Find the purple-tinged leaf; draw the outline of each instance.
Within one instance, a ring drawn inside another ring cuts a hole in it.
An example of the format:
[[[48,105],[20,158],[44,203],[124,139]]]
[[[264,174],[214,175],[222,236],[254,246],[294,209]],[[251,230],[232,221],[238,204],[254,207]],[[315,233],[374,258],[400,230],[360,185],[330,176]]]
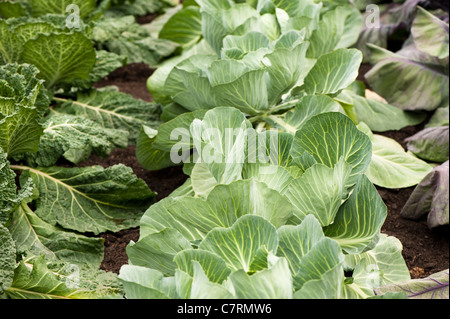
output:
[[[449,224],[449,160],[443,164],[437,167],[422,180],[415,189],[406,203],[401,212],[402,217],[410,219],[419,219],[424,215],[428,213],[428,226],[431,228]]]
[[[417,156],[424,160],[432,162],[441,163],[449,160],[449,126],[442,126],[438,127],[433,127],[427,128],[410,137],[406,139],[407,145],[408,150],[415,154]]]
[[[440,272],[433,274],[426,278],[420,279],[416,279],[408,281],[398,284],[393,284],[385,286],[378,288],[374,291],[376,295],[381,295],[390,292],[405,292],[409,299],[449,299],[449,270],[447,269]]]

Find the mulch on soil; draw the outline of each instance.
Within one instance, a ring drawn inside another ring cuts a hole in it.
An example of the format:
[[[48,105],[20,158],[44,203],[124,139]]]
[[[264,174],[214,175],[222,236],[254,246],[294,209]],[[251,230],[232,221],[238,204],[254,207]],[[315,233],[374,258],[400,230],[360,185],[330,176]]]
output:
[[[383,233],[398,238],[403,246],[403,255],[413,279],[424,278],[436,272],[449,268],[449,231],[448,227],[433,231],[428,228],[425,218],[419,221],[406,220],[400,216],[400,212],[415,187],[403,189],[391,189],[377,188],[388,209],[388,216],[382,229]],[[146,182],[152,190],[158,193],[157,200],[161,200],[184,183],[187,177],[183,173],[181,167],[170,168],[156,172],[150,172],[141,167],[135,156],[135,146],[114,150],[107,159],[94,156],[79,166],[99,165],[106,167],[121,163],[132,168],[135,174]],[[122,92],[128,93],[137,98],[151,102],[151,96],[146,87],[146,80],[155,71],[144,64],[132,64],[117,70],[96,84],[97,88],[109,85],[117,85]],[[108,233],[100,235],[105,239],[105,256],[101,268],[104,270],[119,273],[121,266],[127,263],[126,247],[130,241],[137,241],[139,237],[139,228],[113,233]],[[420,125],[406,128],[399,131],[384,132],[383,135],[394,139],[405,147],[404,139],[421,130],[424,123]],[[367,65],[362,65],[359,80],[363,80],[363,76],[371,67]]]

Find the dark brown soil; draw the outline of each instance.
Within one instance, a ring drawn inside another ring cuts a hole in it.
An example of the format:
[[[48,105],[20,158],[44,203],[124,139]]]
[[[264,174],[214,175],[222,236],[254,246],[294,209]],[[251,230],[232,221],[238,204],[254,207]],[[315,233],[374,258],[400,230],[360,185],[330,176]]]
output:
[[[406,220],[399,215],[401,210],[414,188],[404,189],[388,189],[378,188],[380,194],[388,208],[388,216],[383,227],[382,232],[399,239],[403,246],[403,255],[413,278],[422,278],[439,271],[449,268],[449,227],[436,231],[429,230],[425,220],[417,221]],[[146,181],[151,189],[158,193],[158,200],[165,197],[182,184],[187,178],[180,167],[166,169],[158,172],[148,172],[140,166],[135,157],[135,147],[130,147],[113,151],[108,158],[101,158],[94,156],[81,165],[101,165],[105,167],[120,163],[124,164],[132,168],[136,175]],[[151,97],[146,88],[146,82],[153,70],[142,64],[133,64],[116,71],[107,78],[98,83],[97,87],[108,85],[117,85],[121,91],[151,102]],[[135,241],[139,240],[139,229],[132,229],[113,234],[109,233],[101,235],[105,240],[105,256],[101,269],[118,273],[122,265],[127,263],[126,247],[131,240]],[[387,132],[382,134],[396,140],[404,146],[404,138],[411,136],[422,128],[424,124],[414,127],[408,127],[398,132]],[[363,65],[360,80],[369,68]]]
[[[113,72],[103,79],[98,82],[94,85],[97,88],[114,85],[120,88],[120,91],[130,94],[134,97],[140,99],[147,101],[151,101],[151,96],[146,86],[147,79],[154,73],[154,69],[150,68],[147,64],[141,63],[133,63],[135,64],[130,64],[124,68],[121,68]]]

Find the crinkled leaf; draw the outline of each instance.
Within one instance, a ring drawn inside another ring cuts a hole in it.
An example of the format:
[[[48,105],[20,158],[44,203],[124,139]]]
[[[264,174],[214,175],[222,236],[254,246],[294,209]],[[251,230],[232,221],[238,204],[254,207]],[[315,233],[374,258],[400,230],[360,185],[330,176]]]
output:
[[[12,236],[15,240],[18,251],[28,251],[37,256],[45,255],[48,260],[60,260],[82,265],[89,265],[95,268],[99,268],[103,258],[104,240],[99,238],[89,238],[76,233],[67,231],[59,227],[53,226],[47,223],[40,218],[30,209],[26,203],[22,203],[14,212],[11,222],[8,226]]]
[[[129,143],[134,145],[143,125],[156,128],[160,125],[160,104],[146,102],[142,100],[134,98],[128,94],[111,90],[92,90],[86,93],[77,93],[77,99],[73,101],[55,97],[56,101],[65,103],[56,111],[82,116],[96,122],[106,129],[124,130],[129,132]]]
[[[18,2],[14,3],[14,2],[7,1],[3,1],[0,5],[0,16],[1,16],[5,19],[14,18],[16,18],[27,15],[25,8],[22,3]]]
[[[50,102],[49,92],[44,87],[44,81],[38,79],[39,70],[35,66],[28,64],[21,64],[13,63],[0,67],[0,97],[5,98],[6,105],[0,104],[0,114],[9,115],[13,112],[8,108],[9,103],[8,101],[14,100],[15,104],[20,104],[24,106],[32,107],[33,106],[37,108],[39,114],[43,114],[47,113]]]
[[[34,66],[28,65],[9,64],[0,68],[0,146],[8,155],[9,158],[29,152],[36,152],[38,147],[39,139],[43,132],[41,124],[43,115],[49,107],[49,100],[46,91],[42,88],[43,82],[36,79],[38,71]]]
[[[48,269],[45,258],[42,256],[31,263],[33,264],[27,264],[22,260],[14,271],[14,280],[11,286],[6,292],[6,297],[13,299],[83,299],[84,295],[78,293],[76,288],[69,288],[64,282],[59,280],[56,274]]]
[[[105,169],[99,166],[80,168],[60,168],[56,167],[44,168],[31,168],[23,166],[12,166],[14,170],[24,171],[21,176],[22,181],[29,176],[33,181],[40,195],[36,203],[36,214],[43,220],[52,225],[58,224],[68,229],[76,230],[80,232],[92,232],[96,234],[107,231],[117,231],[138,225],[139,219],[144,211],[154,200],[155,195],[148,187],[143,180],[138,179],[133,173],[131,169],[123,165],[116,165]]]
[[[17,204],[17,187],[15,181],[16,174],[10,168],[10,164],[7,159],[7,155],[0,146],[0,209],[0,225],[4,225],[8,221],[10,214]]]
[[[61,156],[73,163],[76,164],[88,159],[92,153],[105,157],[115,148],[124,148],[128,146],[128,138],[129,132],[104,128],[97,123],[83,117],[68,115],[56,115],[49,117],[44,125],[44,133],[41,137],[39,144],[39,149],[35,158],[37,165],[46,167],[54,165]]]
[[[134,0],[132,1],[128,1],[119,3],[111,7],[105,12],[105,16],[110,17],[118,17],[130,15],[137,16],[144,16],[150,14],[158,13],[162,9],[164,5],[164,1],[154,0]]]
[[[189,6],[184,8],[175,14],[165,23],[163,27],[159,33],[159,38],[166,39],[179,44],[185,47],[189,47],[193,45],[199,41],[202,38],[201,15],[199,7]]]
[[[14,272],[16,261],[16,250],[15,243],[10,233],[7,228],[0,224],[0,287],[0,296],[11,286],[13,282]]]
[[[2,19],[0,22],[0,64],[5,64],[17,62],[21,51],[21,47],[17,46],[17,42],[19,41],[18,35],[12,32],[6,21]]]
[[[0,115],[0,147],[11,157],[30,152],[32,153],[37,151],[40,137],[43,132],[43,126],[40,124],[41,118],[35,107],[26,107],[19,104],[14,112],[6,116]],[[0,97],[0,102],[2,107],[6,104],[3,98]]]
[[[155,66],[165,57],[172,55],[178,47],[178,44],[164,39],[159,39],[152,37],[150,33],[143,27],[137,23],[133,15],[116,18],[105,18],[96,23],[93,32],[93,39],[98,43],[102,43],[109,51],[128,57],[128,63],[145,63],[151,66]]]
[[[96,0],[48,0],[46,1],[32,0],[27,3],[30,10],[32,16],[36,17],[51,13],[65,15],[67,7],[72,4],[77,5],[79,9],[79,13],[81,18],[83,19],[87,17],[94,11],[96,4]]]
[[[69,84],[78,79],[87,79],[96,62],[96,55],[92,41],[85,36],[82,32],[74,32],[70,34],[41,34],[36,38],[26,42],[20,57],[20,62],[33,64],[40,70],[39,77],[45,80],[45,86],[52,89],[60,85]]]

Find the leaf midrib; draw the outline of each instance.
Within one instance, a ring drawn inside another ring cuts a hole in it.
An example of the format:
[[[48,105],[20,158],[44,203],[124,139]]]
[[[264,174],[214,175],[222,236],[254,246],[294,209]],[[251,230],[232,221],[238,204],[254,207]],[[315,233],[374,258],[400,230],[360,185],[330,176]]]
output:
[[[90,197],[84,193],[81,192],[75,188],[55,178],[48,174],[38,170],[26,166],[10,165],[11,169],[16,170],[25,171],[29,170],[38,175],[40,175],[47,179],[48,179],[57,184],[67,189],[72,193],[74,192],[93,202],[97,204],[102,204],[107,206],[125,209],[129,208],[128,207],[106,203]],[[81,207],[79,203],[77,204]]]

